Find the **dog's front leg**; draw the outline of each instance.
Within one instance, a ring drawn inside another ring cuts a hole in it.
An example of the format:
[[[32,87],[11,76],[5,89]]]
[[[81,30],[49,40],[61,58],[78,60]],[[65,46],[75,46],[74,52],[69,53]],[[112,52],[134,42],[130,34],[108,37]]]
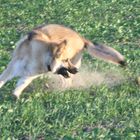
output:
[[[37,76],[24,77],[20,78],[17,83],[16,88],[13,93],[17,98],[19,98],[23,90],[35,79],[41,75],[35,75]]]

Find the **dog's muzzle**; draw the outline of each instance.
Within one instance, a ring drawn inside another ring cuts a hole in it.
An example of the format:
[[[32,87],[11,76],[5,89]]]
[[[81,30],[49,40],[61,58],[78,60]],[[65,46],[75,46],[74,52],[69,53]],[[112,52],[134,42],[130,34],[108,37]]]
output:
[[[57,72],[57,74],[59,74],[66,78],[69,78],[70,76],[70,75],[67,68],[63,67],[61,67]]]

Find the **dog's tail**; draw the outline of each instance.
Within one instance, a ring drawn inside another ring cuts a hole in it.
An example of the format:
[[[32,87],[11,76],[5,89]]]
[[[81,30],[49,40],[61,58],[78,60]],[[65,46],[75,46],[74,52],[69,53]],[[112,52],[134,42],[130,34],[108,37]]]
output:
[[[87,49],[88,53],[92,56],[103,59],[103,60],[108,61],[113,63],[118,64],[122,66],[125,66],[126,65],[123,55],[122,55],[116,50],[112,48],[105,45],[102,45],[94,44],[88,40],[84,39],[85,45],[85,46]]]

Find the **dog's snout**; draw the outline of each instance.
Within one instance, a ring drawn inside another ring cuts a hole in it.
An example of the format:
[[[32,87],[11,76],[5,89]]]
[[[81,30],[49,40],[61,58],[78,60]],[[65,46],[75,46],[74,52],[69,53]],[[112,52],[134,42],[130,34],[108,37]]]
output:
[[[65,77],[65,78],[69,78],[70,76],[68,72],[68,69],[64,67],[61,67],[57,72],[57,74],[59,74]]]

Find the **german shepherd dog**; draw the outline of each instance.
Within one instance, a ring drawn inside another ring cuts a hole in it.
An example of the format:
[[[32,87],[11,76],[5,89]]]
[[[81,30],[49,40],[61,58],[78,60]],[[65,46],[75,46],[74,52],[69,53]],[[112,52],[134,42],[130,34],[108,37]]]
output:
[[[64,80],[66,78],[70,79],[73,74],[77,73],[79,68],[81,64],[82,54],[85,49],[88,51],[91,56],[94,56],[113,63],[121,65],[125,65],[124,57],[117,51],[114,49],[110,47],[108,47],[104,45],[96,45],[91,42],[83,37],[73,30],[64,26],[55,24],[48,24],[50,25],[45,25],[38,27],[34,29],[18,41],[11,60],[6,69],[0,76],[0,88],[9,80],[10,80],[14,77],[20,77],[18,81],[15,89],[13,93],[17,98],[19,98],[22,92],[32,81],[33,80],[37,78],[41,75],[46,73],[49,71],[62,75],[63,75]]]

